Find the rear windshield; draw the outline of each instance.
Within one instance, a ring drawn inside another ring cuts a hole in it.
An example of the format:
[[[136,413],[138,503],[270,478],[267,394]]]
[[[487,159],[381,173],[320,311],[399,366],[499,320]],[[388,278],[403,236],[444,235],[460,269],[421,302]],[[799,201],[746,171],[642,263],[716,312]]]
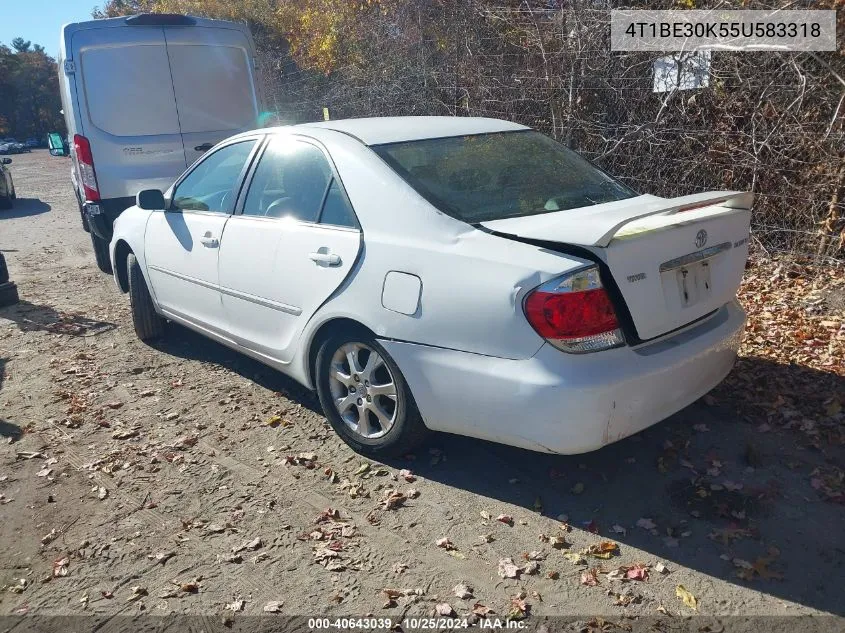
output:
[[[257,128],[255,97],[251,81],[251,73],[246,51],[241,48],[217,45],[201,45],[169,44],[168,49],[182,133],[195,133]]]
[[[84,85],[89,114],[92,122],[97,128],[115,136],[142,136],[162,134],[178,134],[180,129],[173,89],[169,74],[167,48],[163,45],[150,44],[93,48],[83,51],[81,55]]]
[[[470,223],[533,215],[583,207],[630,198],[638,194],[609,176],[574,152],[546,136],[535,131],[517,131],[463,136],[377,145],[371,147],[419,193],[444,212],[460,220]]]

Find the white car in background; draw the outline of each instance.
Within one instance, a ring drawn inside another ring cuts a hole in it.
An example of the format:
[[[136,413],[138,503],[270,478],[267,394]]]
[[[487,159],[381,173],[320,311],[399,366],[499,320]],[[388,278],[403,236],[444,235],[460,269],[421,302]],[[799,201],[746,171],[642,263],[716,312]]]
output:
[[[375,456],[406,453],[431,430],[461,434],[545,452],[580,454],[636,433],[688,405],[716,386],[732,369],[746,318],[735,297],[746,263],[752,195],[719,191],[671,199],[637,194],[548,137],[516,123],[482,118],[401,117],[333,121],[254,131],[229,138],[212,149],[165,193],[148,189],[117,221],[110,251],[117,285],[130,294],[135,330],[143,341],[162,335],[165,320],[176,321],[282,371],[317,392],[331,425],[353,449]]]

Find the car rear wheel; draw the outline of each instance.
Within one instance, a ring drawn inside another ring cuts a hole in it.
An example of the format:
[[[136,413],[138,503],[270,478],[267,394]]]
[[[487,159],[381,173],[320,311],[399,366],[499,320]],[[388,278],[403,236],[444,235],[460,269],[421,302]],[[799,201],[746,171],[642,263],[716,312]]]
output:
[[[100,238],[91,231],[91,238],[96,261],[98,267],[103,273],[112,274],[112,268],[109,253],[109,243]]]
[[[164,331],[164,319],[155,312],[152,300],[140,267],[134,254],[130,253],[127,258],[127,272],[131,310],[135,332],[139,339],[146,342],[160,338]]]
[[[373,337],[363,333],[346,333],[332,336],[322,344],[317,355],[316,370],[317,391],[326,416],[334,429],[343,440],[357,452],[378,458],[404,455],[420,445],[430,433],[423,422],[408,386],[399,368],[387,352]]]

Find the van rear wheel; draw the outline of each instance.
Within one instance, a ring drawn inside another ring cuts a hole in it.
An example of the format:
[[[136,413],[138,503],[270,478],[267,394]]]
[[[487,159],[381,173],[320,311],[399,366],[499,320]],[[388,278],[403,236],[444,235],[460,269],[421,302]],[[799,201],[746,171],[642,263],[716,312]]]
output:
[[[91,236],[93,248],[97,265],[101,271],[107,274],[112,274],[112,269],[109,252],[109,243],[95,235],[92,231]]]

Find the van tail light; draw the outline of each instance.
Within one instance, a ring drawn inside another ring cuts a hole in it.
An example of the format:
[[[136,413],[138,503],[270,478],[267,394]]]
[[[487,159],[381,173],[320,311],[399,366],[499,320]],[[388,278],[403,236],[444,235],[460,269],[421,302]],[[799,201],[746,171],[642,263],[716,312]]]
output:
[[[524,300],[524,311],[527,319],[537,333],[558,349],[570,353],[586,353],[599,351],[623,345],[625,341],[610,297],[602,285],[598,268],[591,266],[564,275],[547,282],[531,291]]]
[[[73,140],[74,144],[74,151],[85,195],[86,201],[99,201],[100,197],[90,144],[87,138],[81,135],[75,135]]]

